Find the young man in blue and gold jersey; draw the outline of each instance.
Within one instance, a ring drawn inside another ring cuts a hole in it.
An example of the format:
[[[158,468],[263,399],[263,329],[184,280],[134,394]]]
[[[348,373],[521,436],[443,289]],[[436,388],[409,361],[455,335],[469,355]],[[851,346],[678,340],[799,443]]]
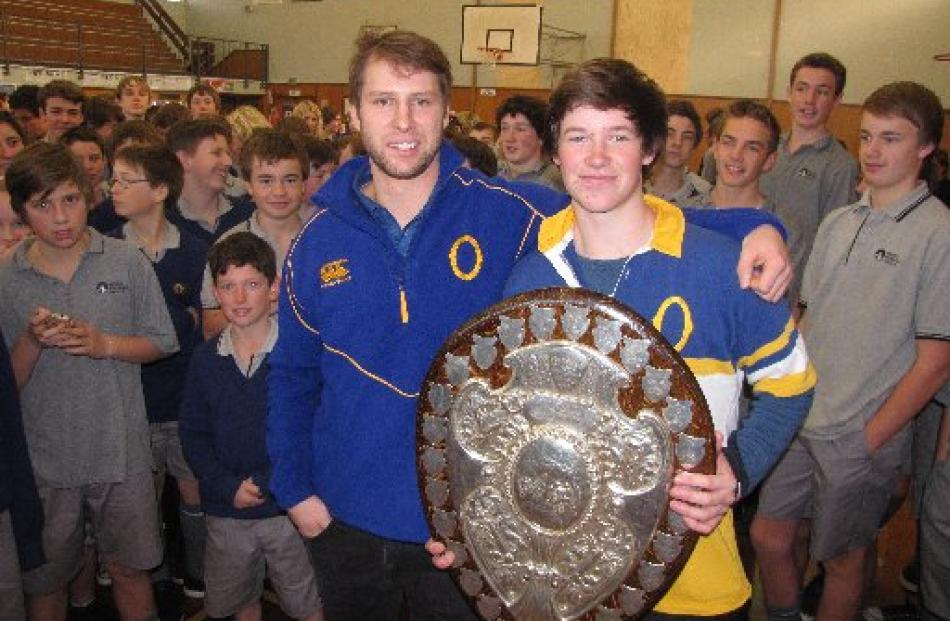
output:
[[[618,299],[649,319],[682,355],[699,382],[711,410],[717,435],[723,445],[718,457],[716,475],[678,472],[671,489],[671,508],[682,515],[690,528],[704,534],[678,579],[652,612],[653,618],[695,616],[728,618],[744,607],[752,594],[738,555],[730,507],[740,497],[755,487],[779,458],[796,433],[809,408],[816,376],[787,306],[768,303],[740,287],[733,268],[740,248],[735,242],[688,223],[681,209],[654,196],[644,196],[642,173],[661,151],[667,125],[665,100],[660,87],[632,65],[622,60],[594,59],[568,74],[552,94],[548,136],[572,201],[568,207],[541,224],[536,250],[517,263],[506,287],[506,295],[551,286],[587,287]],[[738,403],[744,381],[750,382],[754,393],[751,412],[740,428]]]

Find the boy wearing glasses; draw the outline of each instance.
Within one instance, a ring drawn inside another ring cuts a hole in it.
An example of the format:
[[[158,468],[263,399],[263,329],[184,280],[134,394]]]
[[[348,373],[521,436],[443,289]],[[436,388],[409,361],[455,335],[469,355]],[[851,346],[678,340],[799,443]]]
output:
[[[257,130],[242,147],[239,164],[240,170],[256,208],[249,218],[224,232],[219,240],[240,231],[250,232],[265,240],[275,253],[279,275],[291,243],[303,226],[301,207],[306,199],[305,184],[310,168],[306,151],[286,134],[275,130]],[[213,292],[212,273],[206,269],[201,295],[205,338],[218,334],[228,323]]]
[[[196,598],[204,590],[201,583],[204,536],[204,523],[196,479],[185,462],[178,434],[178,413],[182,390],[192,351],[201,341],[200,318],[200,288],[208,247],[204,242],[166,219],[165,210],[175,205],[182,187],[182,167],[175,155],[165,147],[139,145],[120,148],[115,157],[112,185],[116,213],[128,221],[109,234],[129,242],[148,258],[156,274],[180,347],[177,354],[142,367],[142,381],[149,427],[156,488],[160,498],[166,473],[175,478],[180,495],[179,517],[184,544],[185,594]]]
[[[39,143],[17,155],[8,169],[6,180],[14,211],[34,230],[34,237],[21,244],[10,263],[0,269],[0,322],[20,392],[27,442],[45,516],[43,539],[48,562],[22,575],[30,619],[65,619],[68,583],[80,568],[86,511],[95,527],[100,555],[113,579],[115,602],[123,619],[155,619],[155,609],[147,571],[161,562],[155,495],[151,480],[148,430],[139,366],[177,351],[177,340],[156,278],[146,259],[131,245],[105,237],[86,225],[90,192],[88,178],[65,145]]]

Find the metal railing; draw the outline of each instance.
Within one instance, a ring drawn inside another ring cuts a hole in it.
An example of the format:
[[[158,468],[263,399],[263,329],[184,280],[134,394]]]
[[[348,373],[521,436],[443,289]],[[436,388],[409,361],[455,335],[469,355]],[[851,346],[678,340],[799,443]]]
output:
[[[136,0],[137,4],[142,7],[159,29],[162,34],[175,48],[179,53],[183,59],[187,59],[189,55],[190,44],[188,35],[184,32],[167,12],[158,0]]]
[[[269,46],[266,44],[210,37],[196,36],[191,38],[190,51],[190,70],[196,77],[209,76],[244,80],[245,86],[251,81],[259,81],[263,84],[268,82],[269,74]]]
[[[143,9],[163,35],[176,49],[185,63],[189,71],[197,77],[209,76],[244,80],[245,86],[251,81],[260,81],[263,85],[268,81],[269,69],[269,48],[267,44],[202,36],[190,36],[184,32],[167,12],[158,0],[135,0]]]

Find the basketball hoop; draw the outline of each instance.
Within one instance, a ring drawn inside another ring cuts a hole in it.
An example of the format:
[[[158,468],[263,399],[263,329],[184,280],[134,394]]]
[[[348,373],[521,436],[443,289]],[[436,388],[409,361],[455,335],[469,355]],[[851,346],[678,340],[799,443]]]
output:
[[[498,62],[502,61],[508,53],[507,51],[500,48],[480,46],[477,48],[484,58],[484,62],[493,68],[497,66]]]

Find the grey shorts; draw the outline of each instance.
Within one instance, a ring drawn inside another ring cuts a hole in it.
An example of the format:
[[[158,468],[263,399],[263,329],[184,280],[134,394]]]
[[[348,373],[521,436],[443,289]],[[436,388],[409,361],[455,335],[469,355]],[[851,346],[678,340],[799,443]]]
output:
[[[13,533],[11,516],[9,511],[3,510],[0,514],[0,621],[20,621],[26,618],[20,570],[16,545]]]
[[[157,423],[150,423],[150,442],[153,461],[153,473],[162,480],[166,472],[177,480],[195,480],[195,476],[191,471],[184,457],[178,431],[178,421]]]
[[[205,581],[206,585],[205,608],[210,617],[227,617],[261,598],[265,569],[278,596],[281,607],[288,616],[296,619],[305,618],[322,608],[308,552],[300,535],[286,516],[259,519],[243,520],[206,515],[207,533],[205,560]]]
[[[79,570],[85,536],[85,516],[89,515],[95,534],[100,561],[108,563],[117,563],[133,569],[148,570],[158,565],[162,559],[155,494],[151,474],[146,471],[130,477],[123,482],[92,484],[71,488],[38,487],[45,516],[43,543],[48,563],[23,574],[23,588],[28,595],[50,593],[64,588]]]
[[[765,518],[783,520],[812,519],[810,551],[813,559],[822,561],[837,557],[851,550],[870,545],[875,540],[894,490],[909,439],[909,433],[902,432],[870,456],[863,429],[836,437],[819,439],[797,436],[762,487],[759,500],[758,513]]]
[[[920,523],[920,556],[921,562],[920,583],[922,603],[927,615],[936,618],[950,619],[950,559],[947,554],[950,549],[950,460],[935,462],[926,486]]]

